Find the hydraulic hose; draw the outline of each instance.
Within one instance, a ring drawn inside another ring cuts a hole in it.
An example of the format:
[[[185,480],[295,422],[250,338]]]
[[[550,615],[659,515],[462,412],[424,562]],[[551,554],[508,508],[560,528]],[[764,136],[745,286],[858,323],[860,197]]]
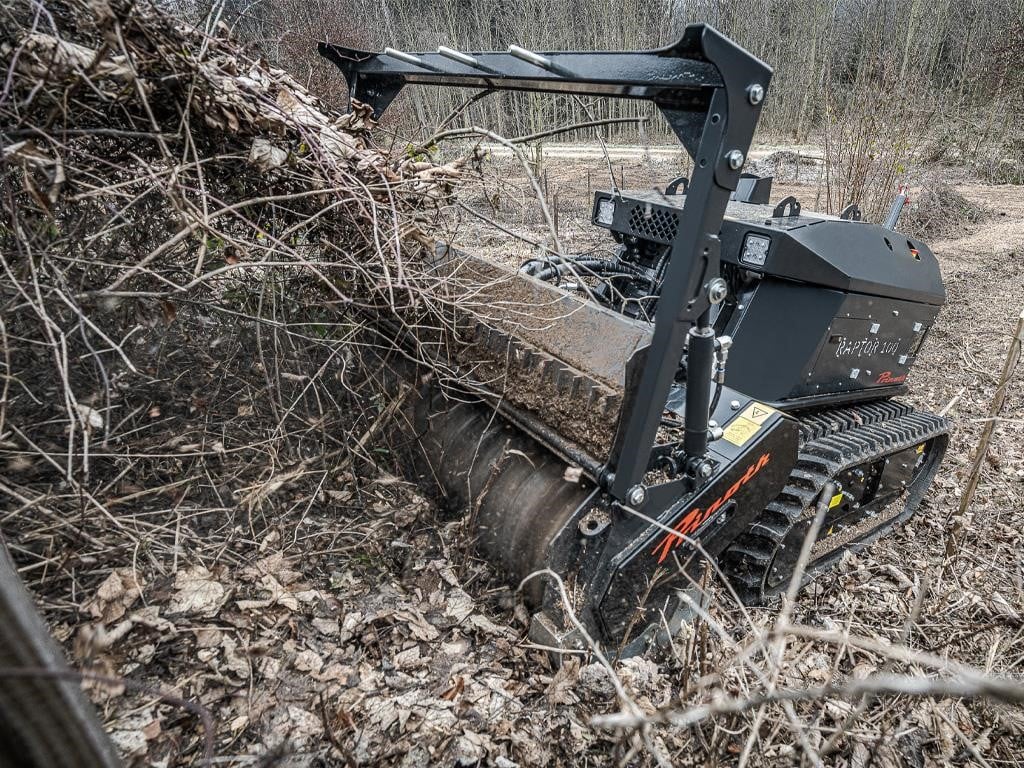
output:
[[[723,383],[716,383],[716,385],[709,409],[709,416],[713,415],[718,406],[721,396],[723,388]]]
[[[610,260],[585,259],[587,260],[569,261],[558,264],[551,263],[536,272],[526,272],[541,280],[548,281],[561,277],[564,273],[579,270],[600,277],[615,275],[623,275],[635,278],[647,280],[638,270]]]

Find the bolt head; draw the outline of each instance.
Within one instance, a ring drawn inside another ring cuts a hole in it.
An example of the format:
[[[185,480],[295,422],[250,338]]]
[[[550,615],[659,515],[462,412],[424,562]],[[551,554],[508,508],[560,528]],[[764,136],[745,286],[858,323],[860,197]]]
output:
[[[633,506],[641,506],[644,502],[646,498],[646,489],[641,485],[636,485],[629,490],[627,494],[627,501]]]
[[[729,165],[732,170],[739,170],[743,165],[745,158],[743,152],[737,149],[729,151],[726,155],[726,159]]]
[[[708,297],[710,302],[716,305],[721,303],[728,296],[728,285],[724,279],[720,278],[715,278],[710,283],[708,289]]]
[[[702,478],[706,479],[710,477],[713,472],[713,468],[711,464],[706,462],[700,466],[699,473]]]
[[[754,83],[747,87],[748,98],[750,103],[755,106],[759,104],[763,101],[765,94],[763,86],[758,83]]]
[[[739,410],[741,403],[737,400],[732,400],[730,403],[730,408],[735,411],[735,410]]]

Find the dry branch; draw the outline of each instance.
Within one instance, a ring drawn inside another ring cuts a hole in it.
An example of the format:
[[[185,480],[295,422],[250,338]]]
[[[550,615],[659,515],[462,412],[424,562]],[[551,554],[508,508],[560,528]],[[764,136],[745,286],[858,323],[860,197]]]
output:
[[[975,497],[983,466],[988,455],[991,438],[999,416],[1005,403],[1008,387],[1014,371],[1021,359],[1024,348],[1024,310],[1018,319],[988,411],[987,418],[973,456],[972,462],[967,474],[967,483],[960,500],[957,519],[947,535],[946,548],[946,558],[952,558],[957,553],[958,539],[962,536],[965,518]],[[947,524],[952,516],[952,510],[947,517]]]

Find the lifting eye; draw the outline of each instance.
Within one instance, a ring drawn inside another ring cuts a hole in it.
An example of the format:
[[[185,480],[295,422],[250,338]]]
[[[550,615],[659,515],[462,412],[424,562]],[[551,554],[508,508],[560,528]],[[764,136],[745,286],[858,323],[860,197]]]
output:
[[[914,259],[920,261],[920,255],[918,249],[915,248],[912,242],[908,240],[907,243],[910,254]]]

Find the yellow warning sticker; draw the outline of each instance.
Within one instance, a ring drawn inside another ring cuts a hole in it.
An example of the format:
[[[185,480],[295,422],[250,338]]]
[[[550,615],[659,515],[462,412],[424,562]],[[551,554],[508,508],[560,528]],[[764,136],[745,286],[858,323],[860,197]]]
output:
[[[750,405],[741,415],[761,426],[770,416],[776,412],[774,408],[755,402]]]
[[[754,436],[769,417],[776,412],[774,408],[754,402],[728,424],[723,431],[723,439],[740,448]]]
[[[742,416],[738,416],[724,430],[723,435],[724,439],[738,447],[743,445],[761,429],[760,425]]]

